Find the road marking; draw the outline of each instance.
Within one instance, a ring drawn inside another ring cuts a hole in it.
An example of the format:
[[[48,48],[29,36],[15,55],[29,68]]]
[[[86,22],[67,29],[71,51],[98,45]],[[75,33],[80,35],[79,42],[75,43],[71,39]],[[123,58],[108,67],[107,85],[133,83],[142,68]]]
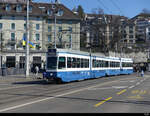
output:
[[[108,98],[102,101],[95,105],[95,107],[97,107],[101,105],[107,101],[113,98],[111,97]]]
[[[129,87],[130,89],[136,87],[134,85]]]
[[[127,91],[126,89],[123,90],[117,93],[117,95],[119,95]]]
[[[139,95],[135,95],[137,96],[130,96],[127,98],[132,99],[142,99],[144,98]]]
[[[142,83],[144,80],[139,81]]]
[[[135,82],[135,80],[130,80],[132,81],[127,80],[123,80],[118,82]]]
[[[127,86],[110,86],[112,87],[108,87],[96,88],[91,88],[87,90],[97,90],[110,89],[121,89],[129,87]]]
[[[138,85],[141,83],[139,82],[137,83],[135,84]]]

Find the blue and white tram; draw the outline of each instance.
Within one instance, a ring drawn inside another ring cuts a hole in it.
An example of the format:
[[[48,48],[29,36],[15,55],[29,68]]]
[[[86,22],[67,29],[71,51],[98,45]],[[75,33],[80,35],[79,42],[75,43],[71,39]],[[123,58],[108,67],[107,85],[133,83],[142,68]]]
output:
[[[97,78],[105,76],[116,75],[125,74],[129,74],[133,73],[133,69],[132,64],[133,63],[132,59],[126,58],[108,57],[104,57],[96,55],[90,55],[89,53],[85,52],[69,50],[59,49],[49,49],[47,53],[46,68],[46,72],[43,73],[43,78],[45,78],[49,81],[50,80],[57,80],[55,81],[59,83],[62,82],[69,82],[79,80],[81,80],[93,78]]]

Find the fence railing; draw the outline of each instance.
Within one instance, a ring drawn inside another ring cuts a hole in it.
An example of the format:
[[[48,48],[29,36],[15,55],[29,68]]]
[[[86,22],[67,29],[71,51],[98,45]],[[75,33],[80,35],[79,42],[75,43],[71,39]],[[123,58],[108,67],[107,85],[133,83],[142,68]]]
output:
[[[24,69],[12,68],[0,68],[0,76],[14,75],[16,75],[25,74],[25,70]]]

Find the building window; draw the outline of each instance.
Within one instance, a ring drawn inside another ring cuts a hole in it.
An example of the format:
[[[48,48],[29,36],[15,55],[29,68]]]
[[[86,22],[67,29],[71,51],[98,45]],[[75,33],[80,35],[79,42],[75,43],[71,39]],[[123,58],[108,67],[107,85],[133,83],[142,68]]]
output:
[[[51,37],[53,36],[49,35],[48,36],[48,42],[51,42]]]
[[[0,24],[0,29],[4,28],[3,27],[3,24],[1,22]]]
[[[69,27],[69,32],[72,32],[72,27]]]
[[[15,33],[11,33],[11,41],[14,41],[15,39]]]
[[[70,33],[69,37],[69,41],[70,45],[69,47],[71,48],[72,41],[72,37]]]
[[[19,66],[21,69],[25,68],[25,56],[20,56],[20,61]]]
[[[40,21],[40,17],[36,17],[36,20],[39,21]]]
[[[33,70],[35,67],[36,66],[40,67],[38,68],[40,69],[41,68],[41,64],[42,62],[41,57],[35,56],[33,56]]]
[[[36,44],[36,50],[40,50],[41,46],[40,48],[40,44]]]
[[[133,33],[133,30],[130,30],[129,33]]]
[[[14,67],[15,67],[16,61],[16,60],[15,56],[6,56],[6,66],[7,68]]]
[[[129,29],[133,29],[133,26],[129,26]]]
[[[129,40],[130,43],[133,43],[133,40]]]
[[[47,23],[50,24],[51,22],[50,18],[49,20],[48,18]]]
[[[21,12],[22,10],[22,6],[21,5],[17,5],[16,8],[16,12]]]
[[[57,16],[62,16],[64,12],[62,11],[64,10],[58,10]]]
[[[26,15],[25,17],[24,15],[24,21],[28,20],[27,19]]]
[[[129,38],[133,38],[133,35],[129,35]]]
[[[68,21],[68,24],[72,24],[72,21]]]
[[[51,32],[52,28],[51,26],[48,26],[48,32]]]
[[[36,24],[36,29],[39,30],[40,29],[40,25],[38,24]]]
[[[11,25],[11,29],[13,29],[14,31],[15,27],[15,23],[12,23]]]
[[[62,32],[62,27],[60,25],[58,28],[58,32]]]
[[[52,10],[48,9],[50,10],[47,10],[47,15],[53,16],[51,15],[53,14]]]
[[[26,22],[24,25],[24,29],[26,30]]]
[[[36,34],[36,41],[39,41],[40,39],[40,34]]]
[[[32,12],[32,6],[29,6],[29,12]]]
[[[58,21],[57,20],[58,24],[62,24],[62,21]]]
[[[10,11],[11,9],[11,7],[8,3],[5,8],[6,11]]]
[[[0,19],[2,19],[2,16],[0,16]]]
[[[12,16],[11,19],[14,20],[15,20],[15,16]]]

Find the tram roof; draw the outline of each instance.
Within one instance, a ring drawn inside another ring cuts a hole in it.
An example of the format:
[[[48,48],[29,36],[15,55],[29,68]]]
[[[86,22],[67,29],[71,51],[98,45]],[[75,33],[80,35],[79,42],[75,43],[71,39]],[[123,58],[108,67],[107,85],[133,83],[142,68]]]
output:
[[[88,56],[91,54],[88,52],[78,50],[64,49],[57,48],[56,51],[57,52],[64,53],[68,53],[82,55]],[[102,53],[91,53],[92,57],[93,56],[109,59],[116,59],[114,60],[121,59],[118,57],[106,56]],[[122,59],[120,60],[125,60],[128,61],[126,60],[130,61],[133,59],[130,58],[120,58]],[[54,48],[53,50],[55,50]]]

